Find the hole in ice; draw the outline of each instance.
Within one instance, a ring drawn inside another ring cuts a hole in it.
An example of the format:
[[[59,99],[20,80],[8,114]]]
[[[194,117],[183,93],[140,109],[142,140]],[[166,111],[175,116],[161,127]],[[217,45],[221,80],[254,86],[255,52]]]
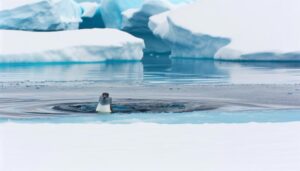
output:
[[[164,100],[160,100],[152,99],[154,100],[134,99],[126,99],[114,101],[112,105],[112,109],[113,113],[123,113],[127,114],[132,113],[178,113],[198,111],[207,110],[213,110],[222,106],[217,104],[199,102],[189,101],[182,101]],[[54,110],[69,112],[84,113],[96,113],[96,109],[97,103],[93,102],[84,102],[82,103],[70,103],[58,104],[53,107]]]

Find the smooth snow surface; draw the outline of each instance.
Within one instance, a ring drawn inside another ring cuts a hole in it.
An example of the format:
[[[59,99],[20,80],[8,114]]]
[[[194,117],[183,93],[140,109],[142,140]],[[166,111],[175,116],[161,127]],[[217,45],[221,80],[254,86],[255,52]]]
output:
[[[3,63],[26,62],[93,62],[109,60],[140,60],[143,55],[143,49],[144,45],[143,40],[134,37],[127,33],[112,29],[86,29],[84,30],[63,31],[55,32],[32,32],[20,31],[0,30],[0,62]]]
[[[74,171],[95,170],[117,171],[121,170],[136,171],[165,171],[169,170],[176,171],[186,170],[191,171],[261,171],[299,171],[300,167],[300,140],[299,136],[300,122],[293,123],[263,124],[252,123],[248,124],[214,124],[192,125],[170,125],[148,124],[143,123],[123,125],[97,124],[26,124],[4,123],[0,125],[0,168],[4,171],[63,171],[70,170]]]
[[[77,29],[81,20],[81,9],[78,4],[71,0],[0,0],[0,29],[28,30],[50,31],[59,30]]]
[[[222,59],[247,60],[300,60],[300,24],[296,18],[300,18],[300,1],[296,0],[289,0],[285,1],[277,0],[247,1],[231,0],[227,1],[217,0],[203,0],[171,11],[170,13],[157,15],[151,18],[149,25],[153,32],[160,37],[171,44],[172,48],[172,55],[182,57],[208,57]]]

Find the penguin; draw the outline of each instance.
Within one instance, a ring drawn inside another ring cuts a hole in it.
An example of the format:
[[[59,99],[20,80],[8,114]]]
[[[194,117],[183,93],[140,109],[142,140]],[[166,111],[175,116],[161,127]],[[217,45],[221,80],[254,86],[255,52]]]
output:
[[[111,105],[112,103],[112,99],[113,98],[109,97],[109,93],[105,93],[107,92],[103,93],[102,94],[99,98],[99,100],[96,110],[96,112],[104,114],[108,114],[112,113],[112,109]]]

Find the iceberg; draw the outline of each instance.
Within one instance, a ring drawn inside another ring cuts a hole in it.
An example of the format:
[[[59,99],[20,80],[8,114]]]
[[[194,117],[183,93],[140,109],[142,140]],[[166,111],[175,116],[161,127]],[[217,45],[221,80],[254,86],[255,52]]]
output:
[[[143,3],[144,0],[127,0],[129,1],[121,0],[102,0],[101,3],[101,13],[106,27],[111,28],[121,28],[122,20],[122,12],[131,8],[136,8],[140,7]]]
[[[144,3],[148,3],[147,0],[102,0],[101,3],[101,11],[105,25],[106,27],[111,28],[118,28],[120,29],[122,25],[122,13],[127,10],[130,9],[137,9],[141,7]],[[172,3],[176,4],[184,2],[190,2],[195,0],[157,0],[161,2],[164,1],[168,1],[171,3]]]
[[[90,18],[94,17],[99,9],[100,5],[98,3],[94,2],[83,2],[79,4],[82,10],[82,14],[81,17],[85,17]]]
[[[83,29],[81,30],[73,30],[53,32],[32,32],[26,31],[4,30],[0,30],[0,63],[20,63],[43,62],[97,62],[111,60],[141,60],[143,56],[144,43],[142,39],[137,38],[125,32],[113,29]]]
[[[143,32],[141,33],[147,32],[151,32],[148,27],[149,17],[169,10],[174,6],[168,1],[166,0],[148,0],[140,7],[142,8],[134,9],[134,8],[127,10],[122,13],[123,20],[122,21],[122,28],[123,30],[127,30],[130,32]]]
[[[72,0],[9,0],[1,0],[0,5],[0,29],[26,30],[47,31],[64,30],[77,29],[81,20],[81,8],[77,3]]]
[[[248,1],[230,0],[226,1],[218,0],[201,0],[190,5],[186,5],[177,9],[171,11],[156,15],[150,18],[149,27],[153,33],[168,43],[171,48],[172,57],[185,57],[210,58],[226,60],[300,60],[300,25],[296,18],[300,18],[300,2],[297,0],[288,0],[283,4],[281,0]]]
[[[217,51],[218,50],[229,43],[230,39],[223,37],[212,36],[207,34],[195,33],[187,29],[180,25],[176,25],[169,16],[169,15],[175,11],[169,12],[170,11],[160,14],[156,15],[150,18],[149,24],[148,24],[154,35],[158,36],[160,38],[170,47],[171,51],[171,57],[186,57],[212,58]],[[179,10],[175,10],[177,13],[181,8]]]
[[[81,18],[82,16],[82,21],[79,26],[79,29],[92,28],[103,28],[105,27],[104,22],[102,18],[102,17],[100,9],[100,4],[96,2],[83,2],[79,4],[82,10],[82,13]]]
[[[79,3],[86,2],[93,2],[100,3],[102,1],[100,0],[76,0],[74,1]]]
[[[161,52],[169,52],[170,48],[159,38],[153,35],[151,31],[148,26],[149,18],[154,15],[162,13],[166,11],[168,11],[182,5],[183,4],[188,2],[190,2],[186,0],[184,1],[178,1],[178,2],[167,0],[146,0],[142,5],[140,8],[132,8],[127,10],[122,13],[122,24],[121,29],[145,40],[146,47],[146,51],[163,53]]]
[[[122,13],[122,24],[121,29],[131,34],[144,39],[146,47],[146,52],[159,52],[157,53],[169,52],[170,50],[169,48],[161,39],[154,36],[148,26],[148,24],[150,16],[164,12],[169,10],[174,7],[173,6],[169,1],[165,0],[149,0],[144,2],[144,3],[141,7],[137,9],[133,8],[127,10]]]

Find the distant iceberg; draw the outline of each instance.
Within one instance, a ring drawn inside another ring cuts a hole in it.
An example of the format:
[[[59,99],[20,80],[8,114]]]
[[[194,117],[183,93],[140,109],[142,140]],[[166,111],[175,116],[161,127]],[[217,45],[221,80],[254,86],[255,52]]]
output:
[[[146,47],[146,52],[156,52],[161,53],[170,51],[170,48],[159,38],[153,35],[151,31],[148,26],[149,18],[153,15],[155,15],[169,10],[173,8],[173,5],[167,0],[147,0],[149,1],[145,1],[141,7],[136,9],[137,8],[132,8],[127,10],[122,13],[122,24],[121,29],[131,34],[144,39]]]
[[[182,26],[177,25],[169,18],[169,14],[173,12],[167,12],[156,15],[150,18],[149,24],[149,28],[152,30],[153,34],[159,37],[170,47],[171,51],[171,57],[187,57],[208,58],[212,58],[217,51],[222,47],[229,43],[229,38],[221,37],[215,37],[207,34],[195,33],[187,29]],[[180,9],[174,11],[180,10],[181,8]]]
[[[82,10],[82,14],[81,16],[82,21],[79,26],[79,29],[92,28],[105,28],[105,25],[102,16],[100,8],[101,5],[99,3],[95,2],[83,2],[79,4]]]
[[[98,11],[100,7],[100,4],[99,4],[95,2],[83,2],[79,4],[82,10],[82,14],[81,17],[85,17],[90,18],[94,17]]]
[[[62,31],[54,32],[34,32],[22,31],[0,30],[0,63],[17,63],[40,62],[95,62],[111,60],[141,60],[143,56],[144,43],[142,39],[136,38],[127,33],[113,29],[85,29],[81,30]]]
[[[144,39],[146,46],[146,51],[149,52],[156,52],[161,53],[166,52],[170,52],[170,50],[169,46],[164,43],[160,38],[153,35],[152,31],[148,28],[149,19],[151,16],[159,14],[169,10],[174,9],[190,1],[186,0],[177,1],[171,0],[146,0],[144,2],[140,8],[132,8],[122,12],[122,22],[121,29],[127,32],[136,36]]]
[[[1,0],[0,5],[0,29],[28,30],[43,31],[67,30],[74,29],[78,29],[79,25],[81,21],[81,8],[77,3],[72,0]]]
[[[219,0],[202,0],[195,3],[181,7],[171,11],[156,15],[150,18],[149,27],[153,33],[165,41],[171,47],[172,57],[212,58],[226,60],[300,60],[300,24],[297,19],[300,18],[300,2],[297,0],[288,0],[283,3],[279,0],[250,1],[230,0],[225,1]]]
[[[149,1],[157,1],[157,3],[161,3],[161,5],[162,5],[166,4],[163,2],[168,2],[172,4],[177,4],[185,2],[191,2],[195,0],[101,0],[101,11],[103,18],[106,27],[111,28],[118,28],[120,29],[122,25],[122,13],[127,10],[130,9],[136,9],[140,8],[143,4],[149,4]],[[155,10],[157,9],[152,9]]]
[[[101,13],[106,27],[111,28],[121,28],[122,20],[122,12],[131,8],[136,8],[140,7],[143,3],[144,0],[102,0],[101,3]]]

